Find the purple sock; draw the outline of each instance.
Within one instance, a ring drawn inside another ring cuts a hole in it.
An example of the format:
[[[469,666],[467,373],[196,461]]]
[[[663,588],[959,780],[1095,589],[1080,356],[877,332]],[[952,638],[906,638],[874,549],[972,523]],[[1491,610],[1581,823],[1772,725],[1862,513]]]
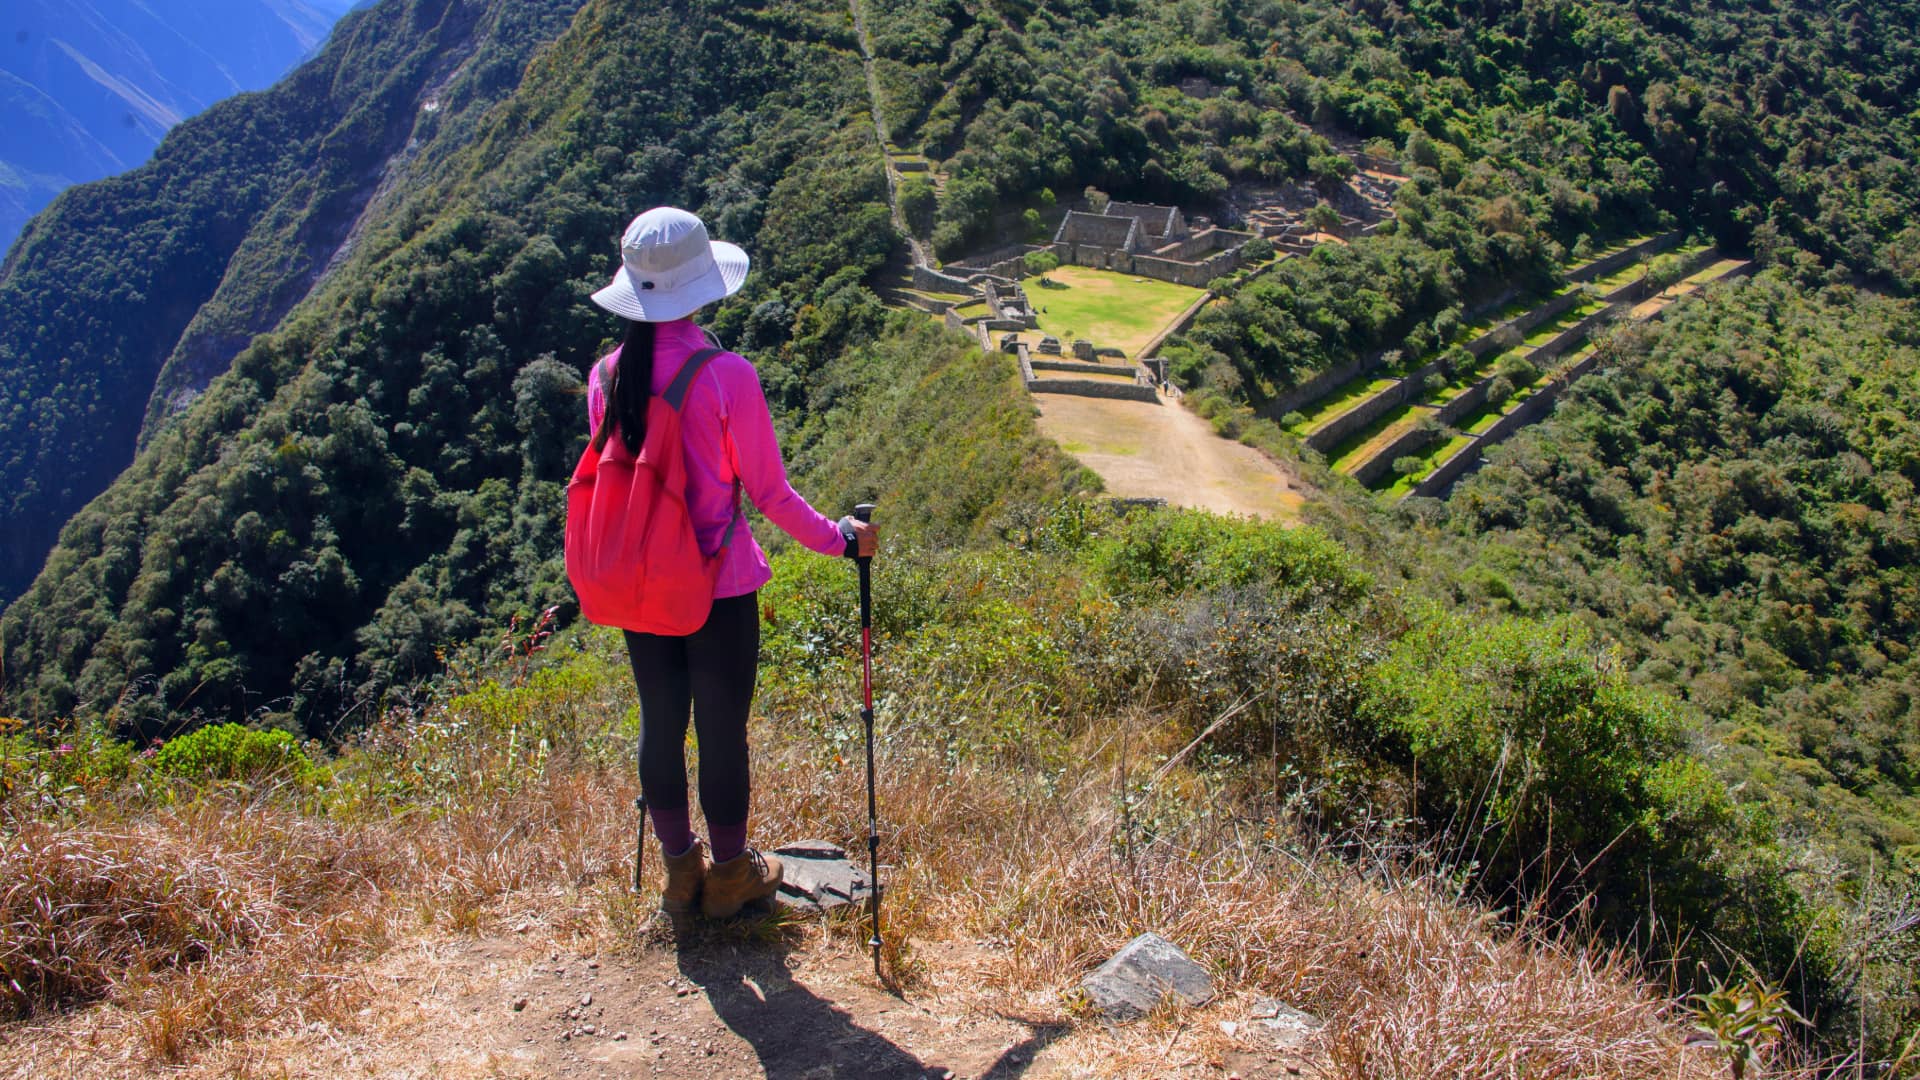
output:
[[[666,808],[649,805],[648,812],[655,834],[660,841],[664,852],[675,856],[683,854],[694,844],[694,838],[690,826],[690,812],[688,807]]]
[[[710,841],[713,863],[723,863],[738,856],[745,850],[747,834],[747,826],[745,822],[735,825],[722,825],[709,823]]]

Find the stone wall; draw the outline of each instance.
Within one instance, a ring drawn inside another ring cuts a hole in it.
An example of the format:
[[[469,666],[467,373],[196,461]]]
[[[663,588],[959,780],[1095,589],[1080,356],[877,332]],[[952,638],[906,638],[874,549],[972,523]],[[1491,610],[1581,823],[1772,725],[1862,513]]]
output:
[[[1026,275],[1025,256],[1031,252],[1054,249],[1054,244],[1039,245],[1026,243],[1014,243],[976,254],[947,264],[949,271],[971,275],[982,273],[1011,280],[1016,280]]]
[[[1443,435],[1440,431],[1423,430],[1416,424],[1370,458],[1362,462],[1349,475],[1364,486],[1372,487],[1391,473],[1392,463],[1400,457],[1416,453]]]
[[[1417,484],[1411,494],[1429,497],[1443,497],[1466,471],[1478,462],[1488,447],[1505,440],[1521,428],[1535,422],[1547,413],[1561,391],[1595,368],[1601,357],[1596,353],[1585,358],[1518,406]]]
[[[1040,250],[1048,245],[1038,245],[1022,242],[1003,245],[967,256],[948,263],[949,267],[962,271],[977,272],[983,271],[994,264],[1020,258],[1031,251]]]
[[[1237,251],[1219,253],[1203,260],[1190,262],[1145,255],[1131,256],[1124,267],[1112,267],[1122,272],[1202,289],[1213,279],[1231,274],[1240,266],[1240,258]]]
[[[1059,252],[1064,263],[1154,279],[1203,289],[1214,278],[1229,274],[1238,267],[1238,256],[1234,253],[1221,253],[1201,262],[1187,262],[1087,245],[1069,245]]]
[[[1185,237],[1156,249],[1153,254],[1159,257],[1188,261],[1192,261],[1212,252],[1232,250],[1253,239],[1255,234],[1215,227]]]
[[[966,278],[958,277],[923,266],[916,265],[910,270],[913,288],[931,292],[970,293],[972,289],[971,283]]]
[[[1012,280],[1024,276],[1026,272],[1024,257],[1011,257],[987,265],[976,272]]]
[[[1436,413],[1436,418],[1442,425],[1453,426],[1460,419],[1481,407],[1488,397],[1492,382],[1498,374],[1479,379],[1458,396],[1440,407]]]
[[[1609,307],[1583,319],[1533,350],[1526,359],[1543,369],[1548,362],[1557,357],[1569,347],[1590,335],[1592,331],[1611,320],[1617,313],[1615,308]]]
[[[1426,377],[1440,370],[1440,362],[1436,359],[1363,401],[1308,437],[1305,441],[1309,447],[1325,455],[1350,436],[1423,391]]]
[[[1112,217],[1071,210],[1063,219],[1053,239],[1054,245],[1072,247],[1089,246],[1118,251],[1130,251],[1139,248],[1141,228],[1137,220],[1130,217]]]
[[[1214,297],[1213,292],[1205,292],[1174,320],[1165,327],[1141,349],[1138,358],[1153,357],[1168,338],[1185,331]]]
[[[1348,382],[1380,367],[1384,361],[1385,350],[1381,350],[1326,370],[1277,397],[1261,410],[1263,416],[1277,420],[1289,413],[1313,404]]]
[[[1678,245],[1685,235],[1681,231],[1676,230],[1643,241],[1624,250],[1595,261],[1568,274],[1566,279],[1570,282],[1585,282],[1606,276],[1638,259],[1652,256]]]
[[[1036,371],[1063,372],[1137,378],[1142,375],[1142,369],[1131,365],[1119,365],[1099,364],[1082,361],[1042,360],[1030,360],[1030,367]]]
[[[1629,282],[1604,295],[1603,299],[1608,303],[1638,302],[1652,294],[1644,277]],[[1683,265],[1682,276],[1690,276],[1709,265],[1720,257],[1718,250],[1709,246],[1688,258]]]
[[[1137,383],[1129,384],[1096,380],[1052,379],[1037,379],[1027,383],[1028,391],[1036,393],[1049,393],[1142,401],[1155,404],[1161,404],[1154,387]]]
[[[1121,201],[1110,201],[1103,216],[1132,218],[1140,221],[1143,230],[1147,236],[1177,239],[1187,234],[1187,225],[1184,214],[1175,207],[1153,204],[1138,204]]]
[[[1404,401],[1407,394],[1407,378],[1396,383],[1363,400],[1306,437],[1306,445],[1317,452],[1327,455],[1335,447]]]
[[[899,297],[908,305],[922,311],[936,315],[943,315],[957,306],[957,301],[931,298],[909,293],[904,293]]]
[[[1583,301],[1581,290],[1570,290],[1513,319],[1497,325],[1467,344],[1466,349],[1476,357],[1486,355],[1491,349],[1508,347],[1537,326],[1561,315]]]

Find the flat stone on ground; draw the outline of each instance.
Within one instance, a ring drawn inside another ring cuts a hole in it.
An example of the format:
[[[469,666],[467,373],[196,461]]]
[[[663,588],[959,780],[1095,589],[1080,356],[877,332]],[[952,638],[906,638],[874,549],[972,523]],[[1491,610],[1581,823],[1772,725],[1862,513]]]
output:
[[[1167,939],[1149,932],[1132,940],[1105,963],[1083,979],[1081,986],[1095,1006],[1110,1019],[1127,1020],[1143,1016],[1171,992],[1189,1005],[1198,1006],[1213,998],[1213,982],[1208,972]]]
[[[853,865],[843,848],[823,841],[804,840],[777,848],[773,851],[782,861],[784,870],[783,883],[773,900],[782,907],[808,914],[816,913],[851,904],[864,903],[873,891],[866,869]]]
[[[1271,998],[1263,998],[1255,1003],[1250,1012],[1251,1028],[1263,1031],[1281,1048],[1297,1048],[1309,1042],[1314,1034],[1325,1026],[1325,1022],[1316,1016],[1291,1007]]]

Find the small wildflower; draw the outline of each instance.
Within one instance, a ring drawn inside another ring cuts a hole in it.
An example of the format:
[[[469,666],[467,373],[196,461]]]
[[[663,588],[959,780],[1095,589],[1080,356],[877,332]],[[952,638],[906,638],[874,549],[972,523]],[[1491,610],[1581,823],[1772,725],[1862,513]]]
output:
[[[56,749],[56,753],[62,755],[72,754],[76,749],[72,744],[66,743],[62,743]]]

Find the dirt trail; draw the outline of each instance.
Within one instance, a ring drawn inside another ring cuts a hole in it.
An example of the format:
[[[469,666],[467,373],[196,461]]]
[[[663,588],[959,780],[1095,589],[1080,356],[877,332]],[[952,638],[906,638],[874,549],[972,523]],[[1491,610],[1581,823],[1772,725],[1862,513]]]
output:
[[[777,944],[714,942],[683,950],[656,948],[589,959],[497,936],[458,944],[446,958],[459,980],[444,986],[416,1052],[441,1063],[447,1076],[513,1076],[715,1078],[748,1077],[1051,1077],[1071,1075],[1065,1067],[1039,1060],[1065,1028],[970,1012],[957,1001],[904,999],[880,990],[860,958],[795,952]]]
[[[1284,521],[1296,520],[1306,492],[1299,478],[1258,451],[1215,434],[1210,424],[1171,398],[1162,397],[1160,404],[1054,394],[1037,394],[1032,397],[1041,410],[1038,428],[1102,477],[1110,494],[1131,498],[1159,498],[1177,506]]]
[[[1116,1028],[1066,1017],[1057,992],[1015,995],[990,988],[1004,945],[929,943],[916,952],[925,976],[909,994],[895,995],[877,984],[865,953],[832,943],[817,928],[776,930],[766,923],[699,932],[683,942],[656,925],[635,941],[612,941],[573,929],[522,924],[472,936],[429,930],[400,943],[356,973],[340,975],[348,1018],[314,1019],[221,1043],[176,1066],[147,1063],[114,1047],[117,1026],[132,1019],[102,1006],[46,1026],[8,1031],[0,1074],[48,1080],[78,1078],[275,1076],[288,1080],[476,1080],[480,1078],[610,1080],[646,1077],[685,1080],[874,1078],[878,1080],[1054,1080],[1100,1076],[1146,1076],[1207,1080],[1331,1076],[1331,1066],[1319,1046],[1277,1044],[1226,1018],[1245,1019],[1248,1002],[1230,993],[1172,1026],[1142,1022]]]

